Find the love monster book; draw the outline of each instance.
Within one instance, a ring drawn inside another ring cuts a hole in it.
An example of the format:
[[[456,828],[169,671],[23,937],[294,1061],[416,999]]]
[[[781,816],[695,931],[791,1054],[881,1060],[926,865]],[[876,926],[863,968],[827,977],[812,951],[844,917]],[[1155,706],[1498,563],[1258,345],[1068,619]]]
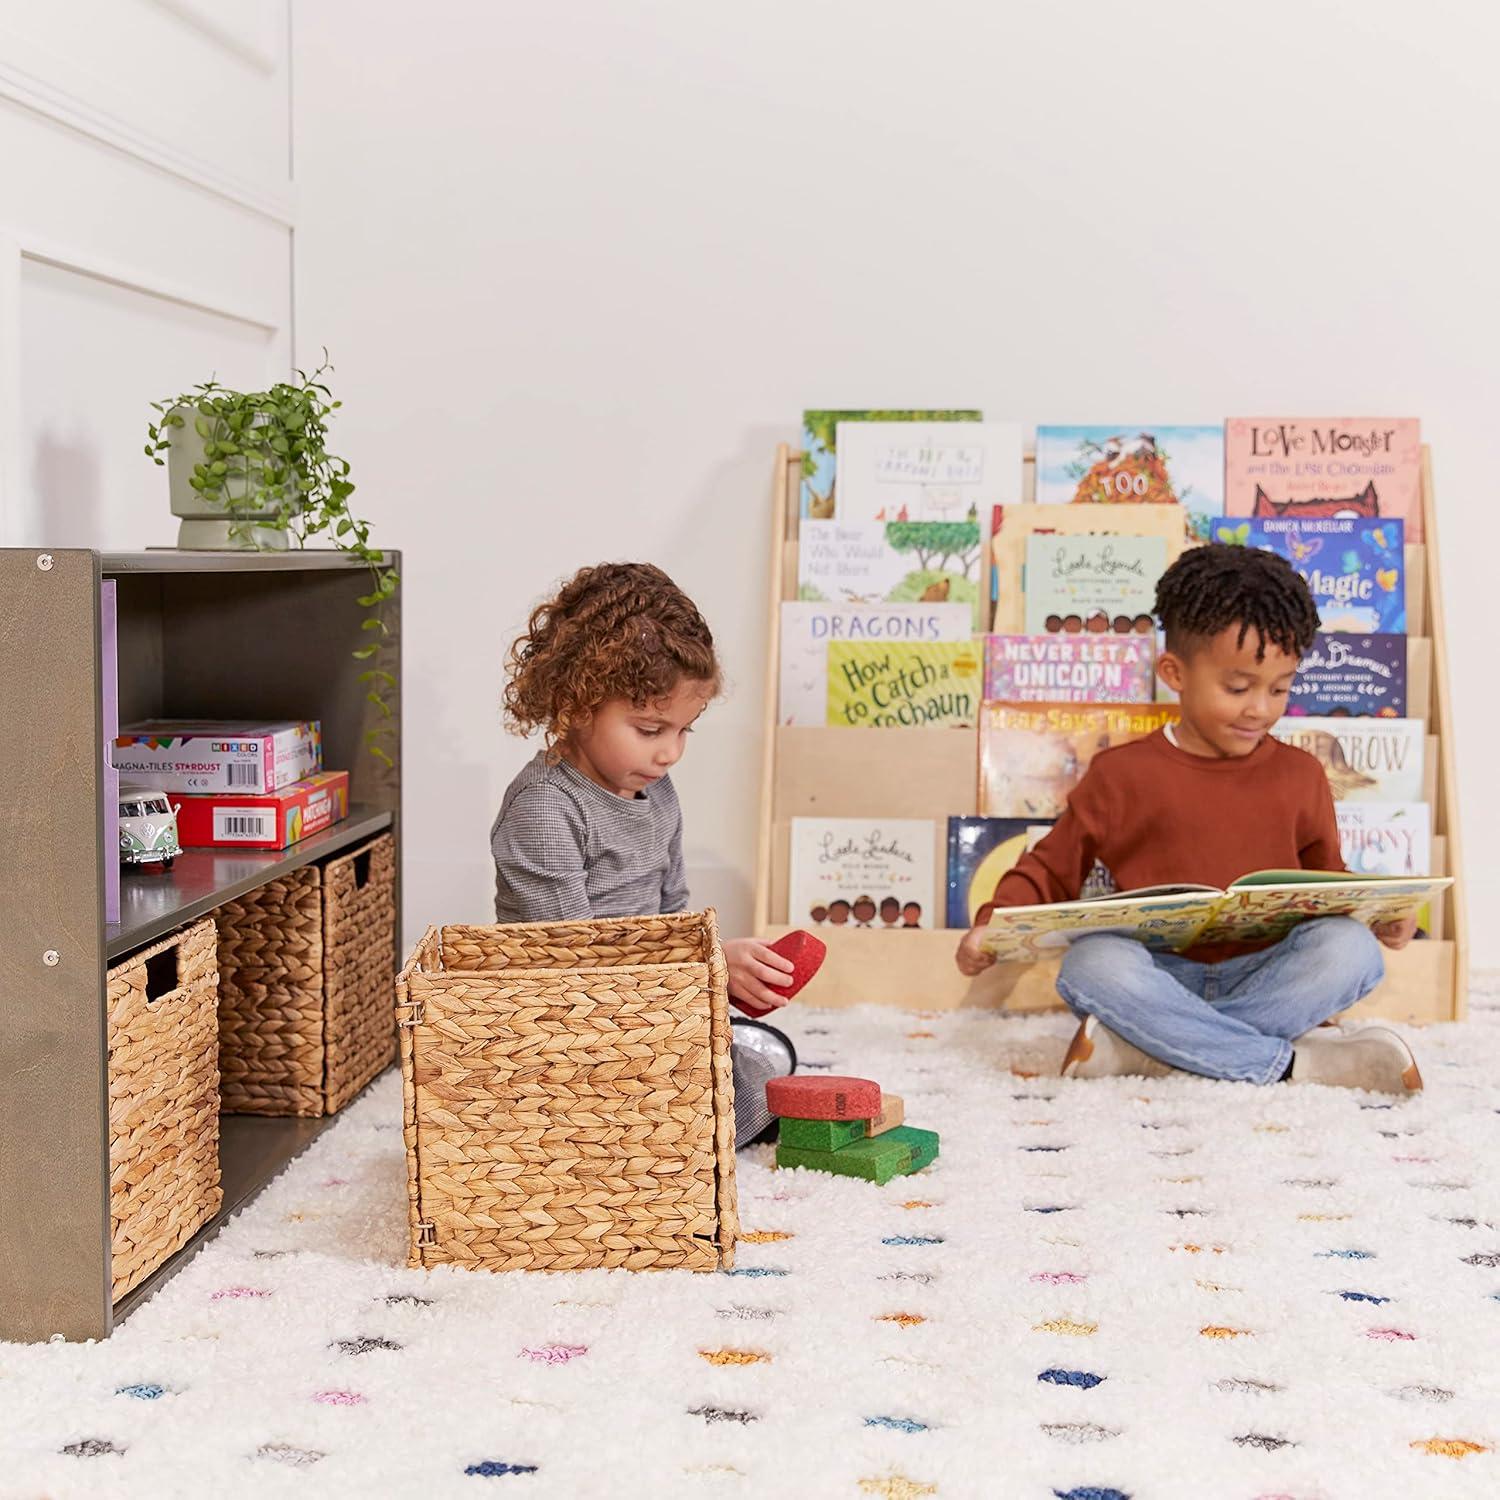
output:
[[[1021,427],[1018,423],[905,421],[901,422],[848,421],[837,424],[837,520],[956,521],[990,516],[994,506],[1019,503],[1022,498],[1023,456]]]
[[[830,642],[844,640],[901,646],[915,642],[968,640],[972,633],[972,611],[969,605],[948,603],[922,604],[838,605],[784,600],[781,605],[779,722],[784,725],[824,725],[828,718],[828,650]]]
[[[1300,922],[1333,916],[1350,916],[1371,926],[1416,915],[1439,892],[1453,883],[1450,878],[1393,877],[1312,871],[1263,871],[1244,876],[1225,890],[1203,886],[1154,887],[1093,900],[995,909],[983,940],[984,948],[1002,962],[1033,962],[1053,957],[1078,937],[1104,931],[1136,941],[1154,950],[1178,952],[1201,945],[1279,940]]]
[[[1407,630],[1405,593],[1404,524],[1398,519],[1381,520],[1351,517],[1289,519],[1223,517],[1212,522],[1209,539],[1220,543],[1258,547],[1284,556],[1309,586],[1324,631],[1357,634],[1401,634]]]
[[[1162,538],[1106,535],[1054,536],[1033,534],[1027,541],[1024,581],[1024,624],[1027,635],[1083,632],[1154,635],[1153,609],[1157,582],[1167,565],[1168,545]]]
[[[834,727],[934,729],[975,725],[982,696],[982,652],[977,642],[966,640],[957,642],[876,643],[837,640],[828,645],[827,724]]]
[[[1404,718],[1406,714],[1407,638],[1403,635],[1369,635],[1319,634],[1302,658],[1290,690],[1286,711],[1290,715]]]
[[[933,821],[871,818],[792,818],[788,917],[794,925],[879,928],[894,930],[938,927],[933,865],[936,828]]]
[[[1425,724],[1419,720],[1287,716],[1271,729],[1272,736],[1313,754],[1323,766],[1335,801],[1414,802],[1423,800],[1425,748]]]
[[[1183,507],[1190,530],[1197,540],[1206,539],[1208,522],[1224,512],[1224,430],[1217,425],[1083,426],[1042,425],[1037,428],[1035,500],[1040,504],[1115,504],[1128,503],[1175,504]]]
[[[990,635],[985,638],[985,699],[1017,702],[1090,703],[1150,703],[1154,697],[1155,635],[1050,634],[1046,635]]]
[[[1066,799],[1099,751],[1149,734],[1180,717],[1174,705],[1129,706],[1013,703],[985,703],[980,717],[980,811],[984,816],[1035,819],[1060,817],[1066,806]]]
[[[983,413],[971,409],[896,410],[841,410],[809,409],[803,415],[801,478],[801,517],[831,521],[837,516],[836,462],[837,428],[841,422],[979,422]]]
[[[1347,516],[1404,520],[1408,542],[1424,541],[1420,493],[1421,439],[1418,419],[1335,417],[1327,418],[1229,418],[1225,428],[1225,510],[1227,515],[1298,520]]]

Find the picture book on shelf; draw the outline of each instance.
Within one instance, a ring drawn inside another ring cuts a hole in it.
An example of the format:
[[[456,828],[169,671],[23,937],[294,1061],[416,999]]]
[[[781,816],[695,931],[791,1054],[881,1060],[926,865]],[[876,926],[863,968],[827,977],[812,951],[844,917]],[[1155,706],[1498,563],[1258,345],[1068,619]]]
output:
[[[780,682],[778,722],[783,725],[825,725],[828,712],[828,648],[831,641],[842,640],[903,645],[915,642],[968,641],[972,633],[973,615],[969,605],[949,603],[919,604],[833,605],[799,601],[783,601],[780,606]]]
[[[936,827],[932,820],[865,818],[792,818],[788,911],[791,924],[815,929],[824,926],[895,930],[938,927],[933,863]]]
[[[1224,890],[1200,886],[1159,886],[1098,899],[1032,906],[995,908],[983,944],[1001,962],[1032,962],[1052,957],[1078,937],[1101,931],[1121,935],[1160,951],[1180,951],[1202,945],[1279,940],[1301,922],[1329,916],[1350,916],[1370,926],[1411,916],[1453,882],[1448,878],[1375,876],[1299,870],[1257,872],[1241,878]]]
[[[798,549],[799,599],[842,604],[915,603],[963,603],[969,606],[975,630],[980,620],[981,521],[977,518],[951,522],[913,521],[802,521]]]
[[[1153,607],[1157,582],[1167,565],[1167,546],[1162,538],[1100,535],[1064,536],[1034,534],[1028,538],[1023,586],[1025,632],[1032,635],[1081,632],[1154,635]]]
[[[1404,718],[1406,714],[1407,638],[1403,635],[1370,635],[1318,634],[1308,652],[1303,656],[1291,686],[1286,712],[1292,715]]]
[[[884,410],[844,410],[810,409],[803,413],[800,513],[803,518],[830,520],[837,516],[836,453],[838,424],[856,422],[980,422],[983,413],[974,409]]]
[[[956,521],[989,518],[995,506],[1021,502],[1023,459],[1021,427],[1018,423],[905,421],[901,422],[845,421],[837,426],[837,502],[835,520]]]
[[[1247,545],[1273,551],[1286,558],[1309,586],[1324,631],[1353,634],[1406,633],[1405,529],[1401,520],[1348,517],[1285,519],[1258,517],[1223,517],[1212,522],[1209,539],[1232,545]]]
[[[990,900],[1000,878],[1051,829],[1053,820],[1011,819],[968,816],[948,817],[946,926],[964,930],[972,925],[980,907]]]
[[[1029,539],[1038,534],[1074,539],[1087,535],[1118,537],[1160,537],[1166,544],[1166,566],[1175,561],[1188,541],[1182,507],[1150,504],[1108,506],[1079,504],[1050,506],[1024,505],[995,508],[989,545],[993,571],[993,633],[1014,635],[1027,633],[1024,583]]]
[[[1431,874],[1431,813],[1426,802],[1386,803],[1341,801],[1335,804],[1342,856],[1350,872],[1398,876]]]
[[[1078,784],[1097,751],[1147,735],[1179,717],[1175,707],[1164,705],[1099,705],[1004,703],[985,703],[980,716],[980,811],[984,816],[1035,819],[1060,817],[1070,791]]]
[[[976,724],[983,684],[981,647],[971,639],[962,641],[891,643],[841,640],[829,643],[826,700],[829,727],[879,728],[943,728]]]
[[[992,701],[1072,703],[1149,703],[1153,700],[1155,635],[1046,634],[1042,635],[990,635],[985,638],[985,698]]]
[[[1412,418],[1231,418],[1225,425],[1225,511],[1228,515],[1298,520],[1345,516],[1404,520],[1408,543],[1424,541],[1420,494],[1421,444],[1419,420]]]
[[[1335,801],[1414,802],[1423,800],[1425,760],[1425,724],[1415,719],[1362,719],[1339,717],[1287,717],[1282,718],[1270,731],[1274,737],[1313,754],[1324,767]]]
[[[1224,429],[1219,425],[1042,425],[1037,428],[1035,500],[1041,504],[1106,504],[1137,503],[1181,505],[1190,530],[1197,539],[1205,540],[1207,524],[1224,511]]]

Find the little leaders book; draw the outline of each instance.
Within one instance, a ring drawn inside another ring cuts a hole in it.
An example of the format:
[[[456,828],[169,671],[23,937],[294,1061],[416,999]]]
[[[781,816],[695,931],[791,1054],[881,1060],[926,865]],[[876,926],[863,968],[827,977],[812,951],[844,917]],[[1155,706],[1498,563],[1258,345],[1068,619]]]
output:
[[[792,818],[791,827],[790,883],[788,905],[790,923],[815,928],[824,925],[891,929],[932,928],[939,926],[935,909],[934,859],[937,830],[932,820],[865,818]]]
[[[1350,916],[1370,926],[1411,916],[1452,882],[1450,878],[1393,877],[1314,871],[1261,871],[1241,877],[1226,890],[1203,886],[1159,886],[1098,899],[1032,906],[995,908],[982,945],[1001,962],[1033,962],[1053,957],[1071,941],[1089,934],[1107,932],[1135,940],[1154,950],[1178,952],[1202,945],[1279,940],[1301,922],[1329,916]]]

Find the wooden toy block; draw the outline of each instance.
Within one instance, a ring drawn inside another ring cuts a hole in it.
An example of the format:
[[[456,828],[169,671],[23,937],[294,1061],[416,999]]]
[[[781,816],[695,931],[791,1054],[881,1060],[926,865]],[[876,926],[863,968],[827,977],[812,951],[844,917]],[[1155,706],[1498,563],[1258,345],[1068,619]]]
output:
[[[777,1149],[776,1166],[785,1168],[804,1167],[839,1175],[857,1177],[881,1185],[910,1170],[911,1144],[887,1137],[858,1140],[836,1151],[809,1150],[780,1144]]]
[[[786,1000],[792,999],[818,971],[826,956],[826,945],[814,935],[802,930],[793,930],[769,945],[773,951],[790,960],[794,966],[790,983],[783,987],[767,986],[779,990]],[[769,1014],[773,1007],[762,1006],[750,1001],[734,1000],[735,1006],[750,1017],[761,1017]]]
[[[781,1143],[794,1148],[821,1151],[836,1151],[868,1136],[867,1122],[860,1120],[808,1120],[784,1117],[780,1120],[779,1139]]]
[[[881,1104],[881,1113],[874,1119],[869,1122],[867,1132],[870,1137],[878,1136],[898,1127],[904,1123],[904,1103],[901,1096],[883,1092]]]
[[[880,1141],[897,1141],[910,1149],[910,1164],[901,1170],[906,1174],[918,1172],[935,1160],[939,1153],[940,1138],[937,1132],[902,1125],[894,1128],[876,1139]]]
[[[766,1085],[766,1107],[772,1115],[807,1120],[869,1120],[881,1113],[881,1091],[877,1083],[866,1079],[838,1075],[797,1074],[770,1079]]]

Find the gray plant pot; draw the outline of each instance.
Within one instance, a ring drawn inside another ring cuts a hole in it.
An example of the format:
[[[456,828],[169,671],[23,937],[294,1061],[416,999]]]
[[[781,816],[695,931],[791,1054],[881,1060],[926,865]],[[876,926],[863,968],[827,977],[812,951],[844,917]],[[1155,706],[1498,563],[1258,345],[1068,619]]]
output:
[[[178,548],[182,550],[287,550],[290,539],[285,528],[246,522],[260,511],[275,516],[276,507],[256,506],[247,499],[250,486],[243,462],[231,459],[224,489],[229,506],[200,494],[189,482],[196,466],[205,462],[204,439],[196,428],[198,409],[180,406],[172,411],[184,418],[183,427],[171,429],[171,443],[167,453],[171,512],[180,519]]]

